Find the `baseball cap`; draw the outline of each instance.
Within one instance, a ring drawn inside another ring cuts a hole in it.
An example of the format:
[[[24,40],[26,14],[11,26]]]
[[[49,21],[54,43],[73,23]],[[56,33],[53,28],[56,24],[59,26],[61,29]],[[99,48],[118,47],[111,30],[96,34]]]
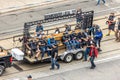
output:
[[[30,75],[28,75],[27,78],[32,78],[32,76]]]

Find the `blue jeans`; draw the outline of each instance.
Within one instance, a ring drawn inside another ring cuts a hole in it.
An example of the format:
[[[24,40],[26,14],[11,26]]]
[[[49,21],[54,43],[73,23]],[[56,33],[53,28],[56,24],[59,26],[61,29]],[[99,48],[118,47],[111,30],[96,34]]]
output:
[[[71,46],[72,45],[68,44],[68,42],[65,42],[65,45],[67,50],[71,50]]]
[[[72,49],[76,49],[76,43],[72,43],[72,45],[71,43]]]
[[[87,58],[90,51],[90,48],[87,47],[84,53],[84,60],[87,61]]]
[[[81,42],[77,42],[76,45],[76,49],[77,49],[81,48],[80,43]]]
[[[57,63],[57,59],[51,58],[51,68],[54,69],[56,64],[57,68],[61,67],[60,66],[58,62]]]
[[[95,63],[94,62],[95,56],[91,56],[90,60],[91,64],[91,67],[96,67]]]
[[[101,40],[102,39],[95,39],[96,48],[97,47],[99,47],[100,49],[101,44],[100,46]]]
[[[100,3],[100,0],[98,0],[97,5],[101,4]],[[105,0],[101,0],[103,1],[104,4],[105,2]]]
[[[46,49],[45,47],[41,47],[40,49],[42,54],[41,53],[41,58],[43,58],[45,53]]]

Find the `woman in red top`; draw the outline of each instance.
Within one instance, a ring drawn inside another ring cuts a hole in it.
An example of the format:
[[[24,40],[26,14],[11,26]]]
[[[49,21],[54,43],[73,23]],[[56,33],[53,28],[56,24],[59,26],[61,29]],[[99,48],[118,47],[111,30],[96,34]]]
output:
[[[94,62],[95,56],[97,59],[98,51],[94,44],[91,44],[89,56],[90,56],[89,61],[90,59],[91,65],[90,69],[94,69],[96,66]]]

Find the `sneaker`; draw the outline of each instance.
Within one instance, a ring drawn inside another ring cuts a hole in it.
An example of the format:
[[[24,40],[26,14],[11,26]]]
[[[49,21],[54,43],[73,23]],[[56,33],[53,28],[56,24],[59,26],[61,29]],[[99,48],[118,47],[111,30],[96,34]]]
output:
[[[94,69],[96,67],[90,67],[90,69]]]
[[[96,4],[97,7],[99,4]]]
[[[108,36],[110,36],[110,34],[105,35]]]
[[[39,58],[35,57],[36,61],[38,61],[38,59]]]
[[[59,69],[60,69],[60,65],[56,68]]]
[[[99,47],[98,50],[98,51],[102,51]]]
[[[54,70],[54,68],[50,68],[50,70]]]
[[[86,62],[88,60],[84,60],[81,62]]]

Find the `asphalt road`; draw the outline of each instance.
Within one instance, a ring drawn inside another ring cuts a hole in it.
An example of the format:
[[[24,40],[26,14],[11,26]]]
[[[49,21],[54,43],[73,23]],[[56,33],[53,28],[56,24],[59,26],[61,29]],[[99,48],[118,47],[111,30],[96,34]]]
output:
[[[97,65],[96,69],[92,70],[88,68],[90,67],[79,68],[79,69],[69,71],[62,73],[50,76],[42,78],[34,79],[35,80],[49,80],[47,79],[52,80],[119,80],[120,78],[120,67],[119,69],[120,65],[120,59],[116,60],[100,64],[97,64]]]
[[[44,18],[44,14],[55,12],[66,10],[73,9],[77,9],[78,7],[82,8],[83,11],[94,10],[96,14],[94,15],[96,16],[100,16],[108,14],[111,12],[115,12],[119,13],[120,9],[119,3],[117,2],[120,2],[120,1],[112,0],[105,0],[107,1],[105,5],[102,4],[102,3],[98,6],[96,6],[96,0],[66,0],[66,1],[54,4],[47,5],[41,6],[40,6],[26,10],[19,11],[10,13],[6,15],[1,15],[0,18],[0,33],[8,32],[12,31],[11,32],[18,30],[23,29],[24,22],[34,21],[35,20],[39,20]]]

